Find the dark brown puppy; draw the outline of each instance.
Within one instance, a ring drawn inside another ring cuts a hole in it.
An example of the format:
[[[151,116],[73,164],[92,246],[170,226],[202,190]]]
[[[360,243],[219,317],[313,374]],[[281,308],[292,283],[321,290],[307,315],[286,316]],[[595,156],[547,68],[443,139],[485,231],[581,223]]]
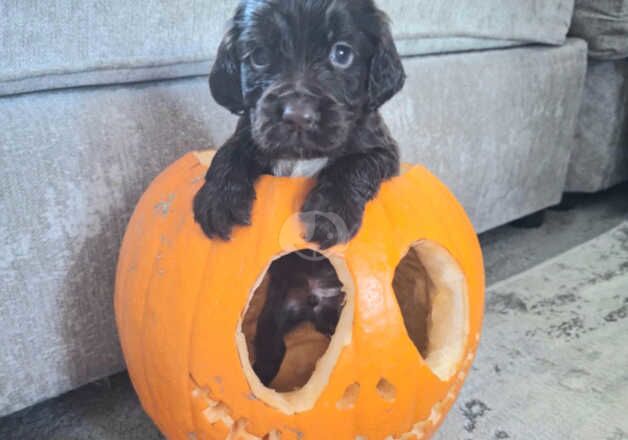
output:
[[[236,132],[217,153],[206,176],[206,182],[194,200],[195,218],[208,236],[229,239],[233,226],[249,224],[251,208],[255,195],[254,184],[261,174],[302,175],[317,176],[317,183],[302,206],[307,239],[324,249],[352,238],[360,227],[365,204],[375,196],[382,181],[396,174],[399,168],[399,152],[378,112],[379,107],[403,87],[405,74],[385,15],[369,0],[244,0],[238,7],[230,29],[221,44],[210,78],[211,91],[216,101],[240,116]]]
[[[405,74],[385,16],[371,0],[243,0],[238,7],[230,28],[221,44],[210,78],[211,91],[216,101],[240,117],[235,133],[217,153],[206,175],[206,182],[193,201],[195,218],[207,235],[227,240],[234,226],[249,224],[252,204],[255,198],[254,184],[261,174],[316,176],[317,182],[301,209],[307,239],[324,249],[353,238],[361,225],[365,204],[376,195],[382,181],[396,175],[399,169],[398,148],[378,112],[379,108],[403,87]],[[320,332],[330,335],[334,332],[344,299],[341,286],[328,260],[309,261],[292,254],[279,266],[273,265],[269,296],[259,321],[255,347],[257,360],[254,370],[266,385],[274,378],[285,352],[284,335],[300,322],[311,320]]]

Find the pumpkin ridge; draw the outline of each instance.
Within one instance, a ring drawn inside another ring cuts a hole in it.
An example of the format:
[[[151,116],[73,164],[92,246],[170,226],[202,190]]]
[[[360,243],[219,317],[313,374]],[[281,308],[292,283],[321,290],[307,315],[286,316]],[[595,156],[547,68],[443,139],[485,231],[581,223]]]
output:
[[[385,217],[389,226],[388,230],[388,234],[394,237],[394,242],[396,243],[400,240],[399,232],[395,226],[395,222],[391,216],[388,208],[390,205],[390,201],[385,197],[373,199],[373,202],[380,204]],[[393,240],[387,240],[385,244],[387,249],[386,255],[390,255],[390,251],[392,251],[393,244],[392,242]]]
[[[190,329],[188,337],[186,361],[187,371],[180,373],[186,375],[191,379],[194,384],[198,384],[192,373],[192,356],[194,344],[194,333],[193,329],[195,328],[198,317],[198,305],[200,296],[201,296],[204,285],[201,281],[195,295],[194,304],[195,304],[193,316],[190,322]],[[211,248],[211,244],[210,244],[204,258],[203,267],[203,273],[206,274],[200,278],[204,278],[208,273],[209,257],[208,253]],[[190,406],[190,413],[192,413],[194,406],[188,397],[184,400],[189,408]],[[196,422],[192,416],[193,424]]]
[[[154,409],[154,398],[150,389],[150,382],[146,374],[146,369],[144,363],[144,356],[143,352],[141,358],[142,362],[137,364],[137,368],[141,370],[137,373],[139,377],[134,375],[137,379],[142,381],[145,385],[144,387],[146,391],[147,395],[147,399],[143,403],[144,408],[149,414],[153,413]],[[139,324],[139,328],[143,329],[145,320],[146,306],[146,295],[147,295],[150,283],[150,280],[147,280],[143,289],[144,293],[143,298],[144,303],[143,303],[141,316]],[[139,339],[142,342],[139,344],[143,346],[143,332]]]
[[[140,198],[129,221],[130,224],[137,220],[144,210],[151,214],[143,217],[143,221],[151,223],[151,227],[155,227],[153,207],[148,207],[151,203],[152,199],[156,196],[157,188],[161,185],[165,185],[168,177],[179,169],[168,168],[160,173],[159,173],[149,188]],[[148,393],[148,399],[142,402],[143,405],[148,413],[152,413],[155,408],[155,402],[146,372],[144,357],[144,353],[141,354],[142,362],[136,366],[141,370],[138,375],[132,375],[143,382],[143,387]],[[140,296],[143,298],[143,304],[139,328],[142,329],[142,334],[139,338],[142,346],[144,343],[144,337],[143,332],[146,313],[146,309],[148,302],[148,293],[152,278],[146,280]],[[154,256],[158,255],[160,249],[163,244],[158,241]],[[154,274],[156,261],[152,262],[150,274]],[[123,239],[124,244],[127,238],[127,233],[133,232],[128,228]],[[130,278],[126,272],[124,285],[126,286]],[[118,267],[124,260],[119,256]],[[116,292],[119,287],[116,284]],[[116,270],[120,270],[119,266]],[[184,155],[183,160],[186,160]]]
[[[146,332],[145,325],[148,306],[149,308],[149,297],[151,289],[150,289],[154,279],[157,275],[156,267],[158,263],[157,256],[163,248],[164,244],[159,242],[153,263],[152,264],[151,276],[148,281],[145,288],[145,300],[143,308],[141,325],[142,333],[141,338],[142,346],[146,346]],[[147,384],[149,384],[148,389],[148,393],[152,403],[153,411],[163,412],[160,407],[150,385],[152,381],[150,379],[148,375],[146,366],[148,354],[145,350],[142,357],[142,373]],[[163,431],[169,432],[170,430],[160,426]]]
[[[142,315],[142,321],[140,327],[142,330],[141,340],[144,347],[146,344],[146,318],[151,297],[151,288],[156,279],[159,275],[157,268],[159,261],[158,256],[165,250],[166,244],[161,239],[153,238],[158,242],[151,266],[151,275],[145,287],[144,302]],[[167,198],[172,198],[174,202],[183,190],[187,188],[189,184],[186,180],[178,182],[174,187],[168,188],[164,188],[163,192],[168,194]],[[161,405],[152,390],[152,386],[148,385],[148,391],[152,404],[153,411],[163,412],[163,405]],[[151,384],[146,366],[149,355],[145,350],[142,357],[142,374],[147,384]],[[150,211],[152,215],[151,218],[155,225],[162,221],[161,214],[156,214],[154,209]],[[164,180],[169,177],[172,171],[180,171],[178,170],[167,170],[160,174],[160,178]],[[169,417],[165,418],[166,426],[163,428],[168,428],[172,423]],[[174,216],[174,212],[169,211],[164,216]],[[189,155],[185,155],[183,159],[187,162]],[[163,201],[164,196],[156,198]],[[165,432],[170,432],[170,429],[164,429]],[[168,415],[170,411],[165,410]],[[181,166],[187,170],[187,167]],[[184,161],[181,165],[185,165]],[[154,195],[159,197],[159,194]]]

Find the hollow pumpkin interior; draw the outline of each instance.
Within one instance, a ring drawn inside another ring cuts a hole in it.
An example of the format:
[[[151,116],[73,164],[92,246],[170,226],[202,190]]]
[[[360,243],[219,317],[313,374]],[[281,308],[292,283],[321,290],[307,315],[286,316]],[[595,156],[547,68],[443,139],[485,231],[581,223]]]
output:
[[[236,337],[236,341],[244,373],[251,388],[256,397],[286,414],[306,411],[312,408],[328,382],[334,366],[343,348],[351,342],[354,310],[354,288],[346,263],[338,256],[323,257],[331,263],[341,284],[345,297],[344,304],[333,336],[329,337],[317,331],[311,323],[306,322],[296,327],[285,335],[286,352],[278,372],[268,387],[264,385],[253,369],[253,364],[255,360],[254,349],[258,321],[268,297],[268,291],[270,284],[269,270],[272,265],[279,262],[287,253],[276,257],[261,274],[250,293]]]
[[[421,240],[412,244],[395,269],[392,285],[409,338],[429,368],[442,380],[449,380],[454,374],[463,356],[468,330],[467,286],[462,270],[447,250],[435,243],[427,240]],[[341,257],[327,256],[343,286],[345,301],[334,335],[330,338],[316,331],[312,324],[304,323],[285,335],[286,352],[277,376],[268,386],[264,386],[253,369],[254,357],[254,344],[258,320],[267,299],[270,281],[268,273],[272,264],[281,259],[282,255],[275,258],[262,273],[251,290],[236,337],[236,341],[245,375],[253,392],[257,398],[287,414],[306,411],[312,408],[327,384],[334,366],[344,346],[351,343],[354,314],[354,287],[345,262]],[[360,384],[356,383],[348,387],[346,395],[338,403],[339,408],[353,406],[358,397]],[[383,378],[377,387],[381,397],[394,402],[395,388],[393,383]]]
[[[284,304],[288,308],[287,302],[298,302],[301,309],[313,310],[311,287],[304,284],[290,285],[300,278],[292,273],[299,268],[309,270],[303,281],[308,280],[319,285],[322,279],[341,288],[319,289],[321,291],[336,293],[341,297],[343,288],[334,269],[327,258],[318,252],[310,250],[303,250],[290,253],[274,260],[271,264],[262,281],[254,292],[242,322],[242,328],[246,339],[249,363],[256,366],[256,354],[255,345],[259,338],[268,338],[269,334],[257,334],[260,330],[259,323],[266,307],[270,307],[271,315],[279,315],[286,310],[276,310]],[[296,391],[305,385],[312,376],[318,361],[326,352],[330,344],[332,335],[317,330],[313,322],[304,321],[286,333],[283,339],[286,351],[280,362],[264,360],[280,368],[267,386],[281,393]],[[296,297],[272,301],[269,294],[273,287],[271,280],[271,272],[284,275],[284,289],[296,292]],[[340,300],[336,305],[342,308],[344,301]],[[295,259],[299,260],[296,268],[294,263]]]
[[[439,245],[429,240],[421,240],[412,244],[396,268],[393,280],[393,287],[408,335],[423,359],[434,373],[442,380],[449,380],[454,374],[464,354],[465,344],[469,331],[467,295],[467,285],[463,272],[449,252]]]

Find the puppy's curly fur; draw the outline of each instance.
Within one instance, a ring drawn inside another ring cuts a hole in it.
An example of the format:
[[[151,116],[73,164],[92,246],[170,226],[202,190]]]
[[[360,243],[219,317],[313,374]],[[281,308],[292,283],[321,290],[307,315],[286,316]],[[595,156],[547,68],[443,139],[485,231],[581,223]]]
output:
[[[255,198],[254,184],[261,174],[271,174],[287,161],[322,158],[324,166],[317,175],[317,182],[302,207],[307,239],[324,249],[348,240],[356,234],[361,224],[365,204],[376,195],[382,181],[398,173],[399,165],[398,148],[378,112],[379,108],[403,87],[405,74],[385,16],[370,0],[243,0],[238,7],[230,27],[219,48],[218,55],[210,76],[210,87],[215,100],[240,117],[235,133],[217,153],[206,176],[206,181],[194,200],[195,218],[207,235],[227,240],[234,226],[249,224],[252,204]],[[288,104],[308,109],[297,125],[285,117]],[[330,219],[341,219],[341,227]],[[313,212],[321,215],[306,215]]]

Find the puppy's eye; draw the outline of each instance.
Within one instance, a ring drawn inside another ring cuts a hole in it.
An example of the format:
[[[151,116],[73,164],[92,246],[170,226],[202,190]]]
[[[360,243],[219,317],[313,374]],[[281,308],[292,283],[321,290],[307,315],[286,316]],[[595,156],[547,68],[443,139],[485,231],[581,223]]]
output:
[[[330,60],[333,65],[338,68],[342,69],[346,69],[352,65],[354,60],[355,56],[353,49],[348,43],[344,42],[337,42],[332,48],[330,55]]]
[[[271,61],[271,57],[269,51],[263,48],[257,48],[250,54],[249,59],[252,66],[254,68],[257,70],[262,70],[266,68],[270,65]]]

